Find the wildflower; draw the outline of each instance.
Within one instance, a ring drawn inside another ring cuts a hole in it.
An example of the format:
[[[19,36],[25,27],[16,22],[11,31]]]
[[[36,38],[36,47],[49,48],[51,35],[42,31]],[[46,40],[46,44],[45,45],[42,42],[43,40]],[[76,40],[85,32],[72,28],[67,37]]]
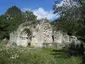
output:
[[[16,58],[12,56],[12,57],[9,58],[14,59]]]

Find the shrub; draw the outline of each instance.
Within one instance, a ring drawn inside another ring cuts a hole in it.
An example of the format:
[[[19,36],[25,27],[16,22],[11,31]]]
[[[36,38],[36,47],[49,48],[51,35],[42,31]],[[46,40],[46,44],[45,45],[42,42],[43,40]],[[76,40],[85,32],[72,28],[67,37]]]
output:
[[[71,56],[75,56],[79,55],[83,56],[84,51],[84,47],[82,43],[80,44],[71,43],[68,48],[68,51]]]

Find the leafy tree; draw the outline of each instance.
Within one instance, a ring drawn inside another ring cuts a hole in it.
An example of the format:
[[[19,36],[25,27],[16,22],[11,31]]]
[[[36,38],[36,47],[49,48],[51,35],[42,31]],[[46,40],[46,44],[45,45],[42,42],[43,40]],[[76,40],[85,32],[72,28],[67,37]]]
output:
[[[37,16],[34,15],[33,12],[29,11],[25,11],[23,14],[24,18],[24,20],[28,22],[28,21],[32,21],[29,23],[32,23],[36,21]]]
[[[20,15],[22,14],[21,10],[17,7],[15,6],[10,7],[8,10],[7,10],[5,14],[9,17],[21,16]]]
[[[77,34],[78,38],[84,42],[85,42],[85,1],[84,0],[80,0],[81,4],[81,16],[80,20],[82,23],[82,29],[80,31],[79,30]]]
[[[23,16],[21,11],[18,7],[14,6],[13,6],[9,8],[4,15],[6,16],[6,21],[8,25],[7,29],[9,34],[11,32],[18,28],[18,24],[19,26],[22,22],[23,24]]]
[[[9,34],[18,28],[19,25],[24,22],[28,22],[29,20],[29,24],[31,20],[32,22],[30,23],[35,23],[36,19],[36,16],[32,13],[34,12],[29,11],[23,12],[17,7],[15,6],[13,6],[9,8],[6,12],[6,13],[0,16],[0,39],[7,38],[9,39]]]
[[[75,0],[76,1],[72,0],[70,1],[70,0],[68,0],[69,2],[68,2],[64,0],[65,1],[62,6],[55,6],[53,10],[54,10],[54,13],[60,13],[61,16],[60,16],[59,21],[57,20],[56,24],[57,24],[56,27],[57,29],[61,30],[69,34],[71,34],[71,35],[76,35],[78,31],[79,32],[83,28],[83,22],[80,19],[81,18],[81,13],[83,12],[81,10],[80,4],[78,0]],[[75,4],[75,5],[73,4],[75,2],[78,3],[78,4]],[[56,5],[56,3],[54,5]],[[78,4],[79,4],[79,5]]]
[[[8,34],[7,29],[8,25],[6,20],[6,16],[5,15],[1,15],[0,18],[0,39],[6,38],[5,37],[5,35],[8,39]]]

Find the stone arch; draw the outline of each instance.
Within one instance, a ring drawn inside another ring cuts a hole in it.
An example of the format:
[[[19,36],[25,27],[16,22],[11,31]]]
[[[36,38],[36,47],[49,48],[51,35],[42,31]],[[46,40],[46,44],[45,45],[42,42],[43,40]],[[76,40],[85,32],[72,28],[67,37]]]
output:
[[[25,42],[24,43],[25,43],[29,46],[31,45],[31,39],[32,39],[32,31],[29,28],[25,27],[23,28],[23,30],[21,31],[21,33],[20,33],[20,39]],[[23,42],[22,42],[23,43]]]

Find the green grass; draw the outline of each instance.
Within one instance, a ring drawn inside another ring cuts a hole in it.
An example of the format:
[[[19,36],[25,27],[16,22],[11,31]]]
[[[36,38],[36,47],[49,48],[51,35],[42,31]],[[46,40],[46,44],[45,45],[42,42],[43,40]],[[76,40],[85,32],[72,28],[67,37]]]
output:
[[[4,45],[2,45],[4,46],[0,45],[0,64],[77,64],[81,63],[81,58],[79,57],[72,57],[74,56],[71,57],[65,52],[61,50],[57,50],[52,48],[31,48],[25,47],[27,48],[21,47],[13,47],[15,46],[8,47]]]

